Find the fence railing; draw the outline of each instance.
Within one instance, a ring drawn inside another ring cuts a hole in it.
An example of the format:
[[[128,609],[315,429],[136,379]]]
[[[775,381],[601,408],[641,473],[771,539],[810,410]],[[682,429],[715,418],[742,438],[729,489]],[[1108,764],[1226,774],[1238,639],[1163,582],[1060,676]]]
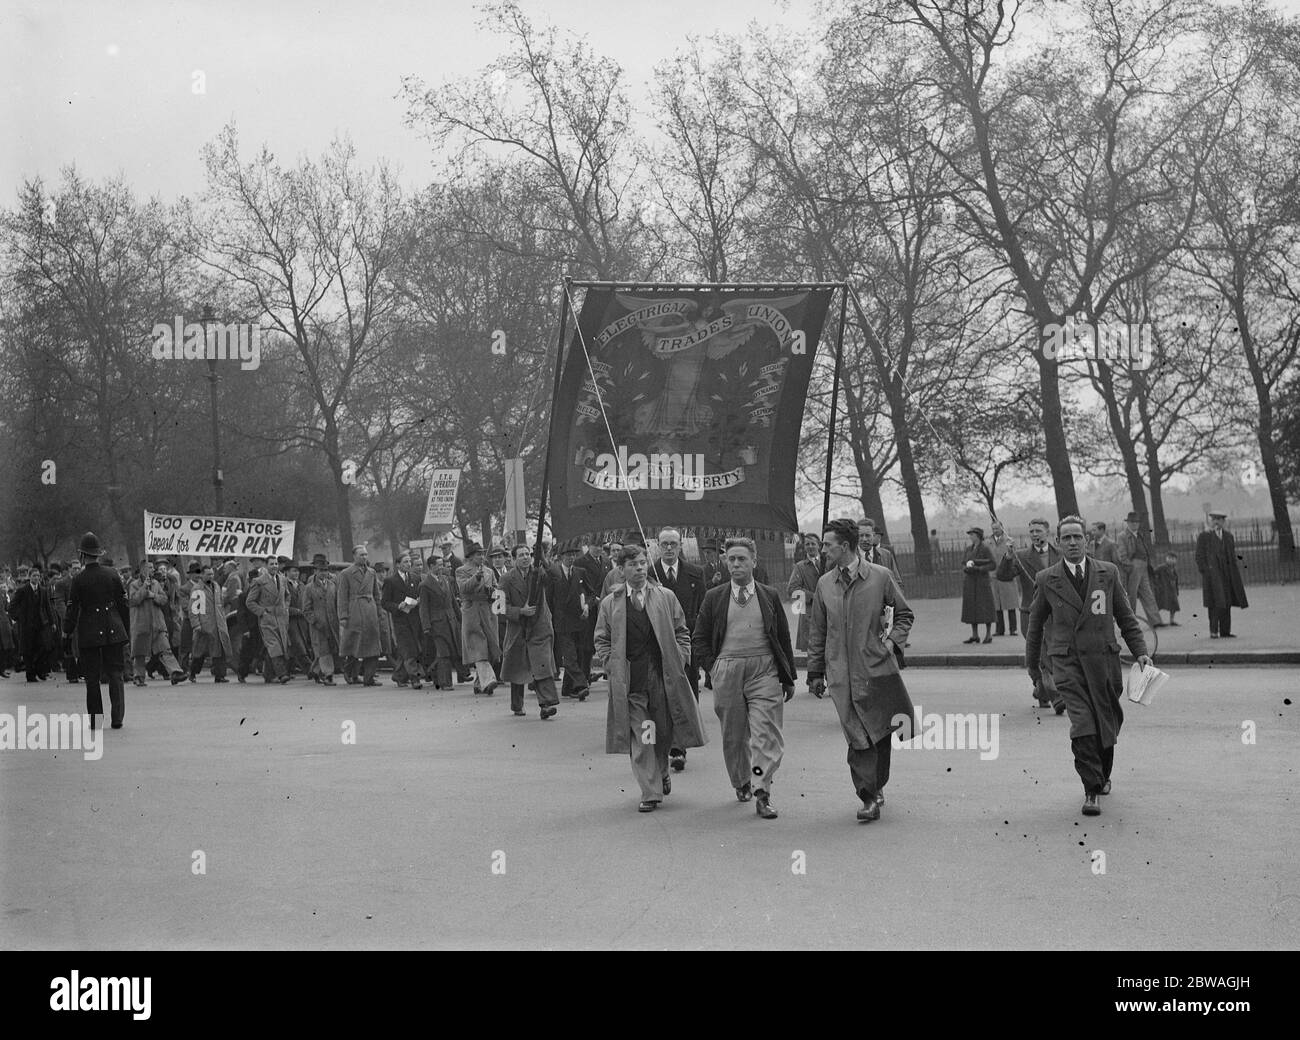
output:
[[[931,555],[932,569],[930,573],[921,573],[909,539],[900,546],[896,543],[893,549],[906,594],[910,597],[926,599],[960,597],[964,578],[964,563],[969,557],[966,542],[941,544],[938,552]],[[1300,560],[1280,561],[1272,529],[1265,531],[1247,524],[1232,528],[1243,579],[1246,586],[1300,582]],[[1171,551],[1178,556],[1177,567],[1181,590],[1200,589],[1200,579],[1194,559],[1196,537],[1202,528],[1195,525],[1182,525],[1177,537],[1171,529],[1171,544],[1153,549],[1153,565],[1162,564],[1165,551]],[[780,554],[782,546],[766,544],[760,547],[760,557],[772,584],[784,590],[794,563]],[[1027,543],[1022,536],[1016,540],[1022,548]]]

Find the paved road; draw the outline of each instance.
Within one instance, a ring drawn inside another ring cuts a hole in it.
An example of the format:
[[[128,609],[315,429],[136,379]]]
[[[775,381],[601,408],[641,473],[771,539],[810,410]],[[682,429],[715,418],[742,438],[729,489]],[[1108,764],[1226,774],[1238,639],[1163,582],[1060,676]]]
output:
[[[977,750],[897,750],[883,820],[859,826],[834,709],[801,693],[787,706],[786,757],[775,791],[781,819],[767,822],[734,800],[723,769],[710,695],[704,693],[713,744],[693,752],[664,809],[642,816],[626,758],[603,754],[604,685],[582,706],[564,702],[557,720],[515,719],[502,696],[474,699],[465,686],[451,694],[247,685],[130,688],[126,729],[109,732],[102,760],[86,762],[79,752],[0,751],[0,945],[9,948],[587,947],[614,948],[1293,948],[1300,939],[1300,815],[1297,810],[1296,668],[1180,670],[1154,706],[1131,706],[1118,750],[1114,789],[1099,818],[1082,818],[1064,718],[1039,717],[1029,705],[1027,678],[990,669],[926,669],[907,673],[914,699],[925,713],[987,712],[998,716],[998,756],[984,761]],[[0,712],[79,710],[80,687],[0,681]],[[1256,723],[1257,743],[1242,744],[1243,720]],[[346,721],[356,723],[356,744],[341,741]],[[206,856],[206,874],[192,873],[196,849]],[[1105,874],[1094,873],[1094,852],[1105,853]],[[504,873],[492,873],[495,853],[504,853]]]

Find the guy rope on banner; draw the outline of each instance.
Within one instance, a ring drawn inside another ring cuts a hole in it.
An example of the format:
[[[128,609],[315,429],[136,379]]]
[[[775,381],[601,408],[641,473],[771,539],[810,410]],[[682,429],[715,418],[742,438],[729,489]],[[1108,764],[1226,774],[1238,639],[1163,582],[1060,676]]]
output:
[[[626,493],[643,543],[646,541],[645,532],[628,482],[626,470],[620,457],[608,417],[600,386],[594,372],[587,343],[584,336],[579,315],[570,291],[570,285],[566,278],[564,289],[570,309],[575,315],[575,330],[583,350],[589,374],[593,385],[603,421],[610,439],[611,449],[615,457]]]

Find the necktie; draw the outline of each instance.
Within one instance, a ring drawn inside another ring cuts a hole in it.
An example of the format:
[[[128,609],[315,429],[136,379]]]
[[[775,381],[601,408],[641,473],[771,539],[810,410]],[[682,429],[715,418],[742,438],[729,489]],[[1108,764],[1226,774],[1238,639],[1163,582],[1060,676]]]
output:
[[[748,587],[744,585],[738,587],[738,601],[741,606],[745,605],[749,597]]]
[[[667,571],[667,582],[669,586],[675,585],[675,568],[669,567]]]
[[[643,609],[642,593],[634,589],[632,595],[634,604],[637,609]]]

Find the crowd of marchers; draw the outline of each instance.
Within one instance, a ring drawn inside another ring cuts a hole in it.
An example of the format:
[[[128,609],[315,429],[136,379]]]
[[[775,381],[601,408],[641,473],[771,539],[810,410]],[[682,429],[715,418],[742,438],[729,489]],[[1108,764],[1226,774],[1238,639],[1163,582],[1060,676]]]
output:
[[[206,665],[218,684],[259,672],[267,683],[287,684],[296,673],[323,684],[377,685],[380,657],[388,657],[398,687],[450,689],[462,681],[486,698],[508,683],[512,714],[525,716],[525,690],[534,691],[543,721],[556,716],[561,697],[583,702],[597,677],[609,678],[605,750],[629,756],[645,813],[660,807],[690,749],[708,743],[698,706],[701,670],[721,725],[724,762],[738,801],[753,801],[761,819],[777,818],[771,789],[783,755],[782,706],[794,696],[797,672],[784,602],[793,600],[799,620],[794,646],[806,650],[808,691],[833,700],[849,750],[848,762],[862,822],[879,818],[890,771],[890,741],[900,728],[914,730],[914,711],[901,675],[914,618],[893,558],[879,546],[871,520],[830,522],[820,536],[806,533],[784,597],[769,584],[750,538],[701,543],[701,563],[685,560],[678,530],[660,529],[653,561],[639,532],[620,542],[506,547],[467,543],[462,561],[449,544],[426,558],[402,552],[391,570],[358,544],[347,567],[316,554],[309,565],[280,557],[194,561],[183,578],[173,559],[157,558],[117,572],[92,532],[83,535],[76,563],[52,566],[50,579],[29,566],[19,587],[3,580],[3,665],[17,652],[31,682],[43,681],[60,665],[69,679],[84,678],[91,724],[103,712],[100,682],[108,680],[113,729],[125,722],[124,675],[143,686],[154,673],[174,684],[196,681]],[[1017,582],[1028,669],[1038,705],[1069,713],[1075,764],[1085,788],[1084,814],[1099,813],[1098,796],[1110,794],[1113,751],[1123,717],[1116,627],[1140,665],[1152,663],[1132,605],[1151,595],[1144,539],[1133,516],[1118,544],[1072,515],[1057,522],[1053,543],[1046,520],[1031,521],[1028,548],[1007,541],[996,565],[979,529],[972,529],[966,600],[980,601],[1003,575]],[[1213,636],[1231,637],[1231,607],[1247,605],[1231,537],[1217,512],[1196,546]]]

